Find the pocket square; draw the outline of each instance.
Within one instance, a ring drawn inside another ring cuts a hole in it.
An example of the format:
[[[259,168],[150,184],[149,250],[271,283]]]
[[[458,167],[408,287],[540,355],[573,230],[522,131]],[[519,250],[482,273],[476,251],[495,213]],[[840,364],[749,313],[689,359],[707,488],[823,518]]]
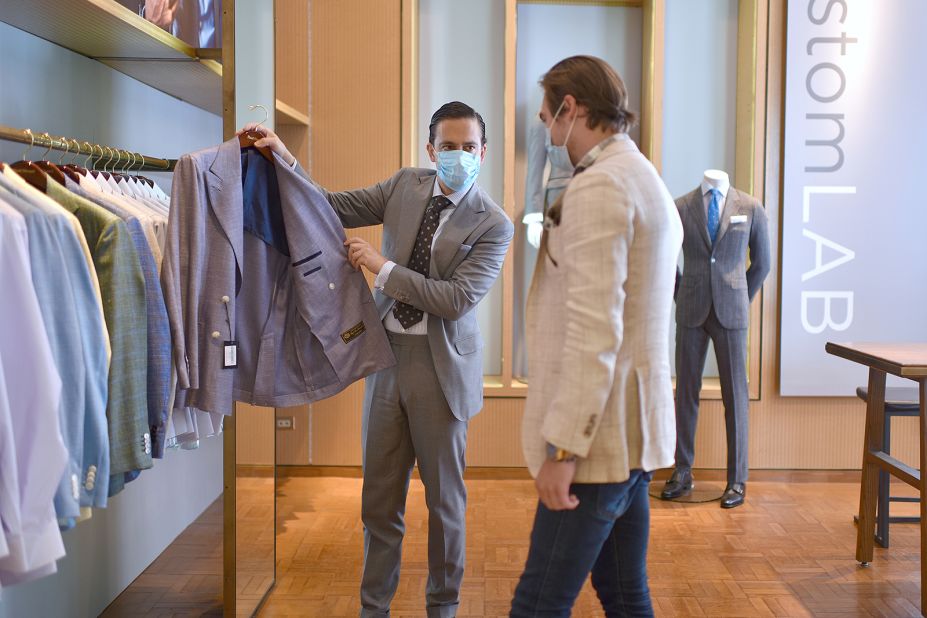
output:
[[[730,217],[730,223],[733,224],[742,223],[747,222],[748,217],[746,216],[748,215],[736,215]]]

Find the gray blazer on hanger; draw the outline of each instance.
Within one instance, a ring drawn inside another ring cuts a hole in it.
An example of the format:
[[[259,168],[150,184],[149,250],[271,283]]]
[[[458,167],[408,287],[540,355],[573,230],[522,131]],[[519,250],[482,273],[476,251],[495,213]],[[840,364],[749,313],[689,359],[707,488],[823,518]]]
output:
[[[383,291],[375,291],[374,296],[381,321],[397,300],[410,304],[428,313],[428,338],[442,390],[455,417],[466,421],[481,411],[483,399],[482,341],[474,308],[490,290],[500,271],[515,228],[511,220],[478,185],[474,184],[435,238],[429,279],[405,267],[408,263],[424,213],[433,192],[436,172],[430,169],[403,168],[390,178],[368,188],[342,192],[323,191],[345,227],[350,228],[383,224],[382,254],[396,264]]]
[[[728,329],[745,329],[749,325],[749,304],[761,287],[770,269],[770,250],[768,232],[768,217],[761,203],[751,196],[732,187],[728,191],[717,237],[713,247],[708,234],[707,221],[700,186],[675,201],[683,226],[684,233],[683,248],[684,263],[681,276],[677,268],[676,323],[680,326],[694,328],[703,325],[712,306],[721,325]],[[745,265],[749,249],[750,266]]]
[[[276,156],[271,164],[253,150],[242,152],[236,137],[222,144],[181,157],[176,165],[162,279],[171,327],[179,390],[175,407],[190,406],[206,411],[232,414],[233,399],[273,408],[298,405],[332,396],[359,379],[396,363],[364,276],[349,265],[343,228],[320,192]],[[238,368],[224,369],[225,341],[238,341]]]

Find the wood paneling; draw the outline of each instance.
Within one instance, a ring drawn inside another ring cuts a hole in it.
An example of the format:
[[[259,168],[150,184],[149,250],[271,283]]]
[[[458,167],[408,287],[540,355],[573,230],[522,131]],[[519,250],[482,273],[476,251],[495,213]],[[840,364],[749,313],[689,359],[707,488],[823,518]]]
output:
[[[309,405],[302,405],[293,407],[276,409],[276,418],[293,418],[293,429],[276,429],[276,464],[281,465],[307,465],[311,463],[310,456],[311,414]]]
[[[310,17],[312,70],[310,92],[311,122],[311,176],[328,190],[343,190],[368,186],[387,178],[401,167],[403,160],[402,126],[410,124],[415,99],[409,95],[410,81],[407,76],[404,99],[401,63],[404,48],[407,56],[415,50],[415,43],[402,44],[402,31],[415,32],[411,3],[400,0],[312,0]],[[360,430],[363,383],[357,383],[343,393],[313,406],[311,459],[314,464],[339,465],[360,465]],[[379,248],[382,238],[381,227],[348,230],[348,236],[359,236]],[[404,147],[409,153],[414,146],[407,140]],[[412,160],[407,152],[404,160]]]
[[[310,33],[310,3],[305,0],[275,0],[275,82],[276,98],[297,111],[309,117],[311,122],[310,91],[311,78]],[[310,127],[298,124],[281,123],[281,116],[279,113],[276,131],[281,138],[304,168],[310,169]]]
[[[361,419],[364,391],[364,382],[358,382],[336,397],[314,404],[311,415],[312,429],[311,463],[315,465],[348,466],[361,466]]]
[[[274,408],[254,406],[246,403],[238,402],[236,406],[235,418],[237,434],[237,465],[273,465],[275,460],[274,455],[275,431]]]

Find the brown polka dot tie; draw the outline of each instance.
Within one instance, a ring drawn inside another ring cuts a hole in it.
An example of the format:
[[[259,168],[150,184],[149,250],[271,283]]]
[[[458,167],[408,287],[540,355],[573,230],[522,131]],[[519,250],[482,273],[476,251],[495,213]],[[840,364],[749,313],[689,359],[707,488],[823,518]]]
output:
[[[426,209],[407,268],[428,277],[431,259],[432,245],[440,220],[440,212],[446,208],[452,207],[453,203],[442,195],[432,197]],[[424,314],[423,310],[402,302],[396,302],[393,308],[393,314],[405,330],[422,321]]]

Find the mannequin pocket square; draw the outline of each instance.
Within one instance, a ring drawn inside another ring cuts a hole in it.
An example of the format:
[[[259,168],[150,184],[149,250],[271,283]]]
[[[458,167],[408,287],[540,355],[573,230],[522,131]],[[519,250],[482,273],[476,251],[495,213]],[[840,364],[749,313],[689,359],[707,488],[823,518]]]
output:
[[[736,215],[730,217],[730,223],[733,224],[743,223],[747,222],[748,217],[746,216],[748,215]]]

